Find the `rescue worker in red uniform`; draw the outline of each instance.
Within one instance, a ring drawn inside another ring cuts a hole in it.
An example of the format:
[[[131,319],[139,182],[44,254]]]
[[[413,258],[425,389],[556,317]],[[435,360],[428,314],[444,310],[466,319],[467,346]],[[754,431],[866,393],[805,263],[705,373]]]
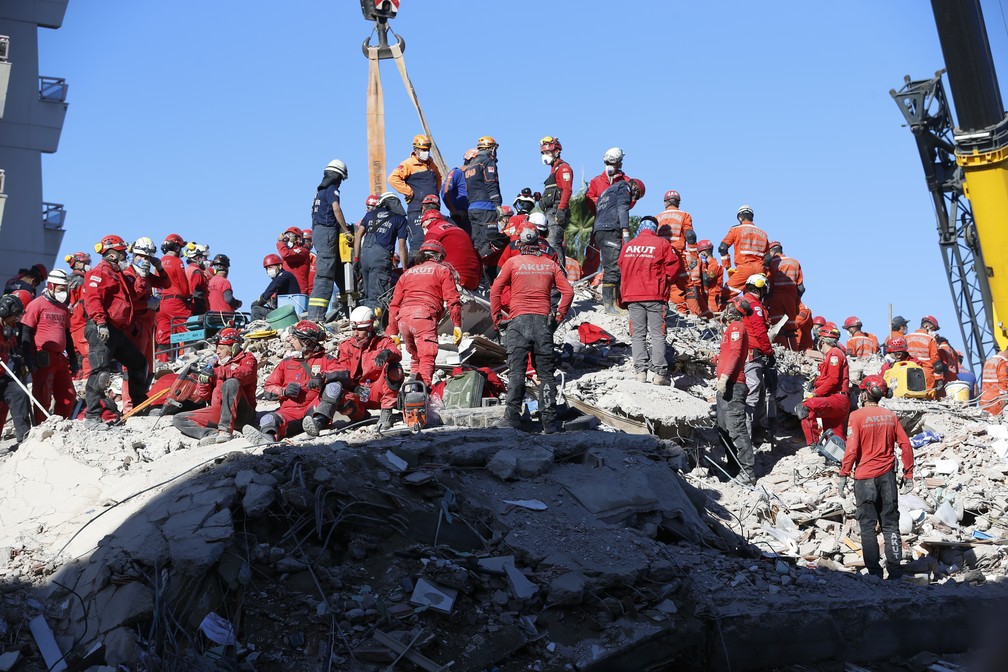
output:
[[[928,398],[933,399],[943,396],[945,366],[942,362],[934,335],[939,329],[937,319],[932,316],[924,316],[921,321],[920,329],[905,335],[910,354],[919,362],[924,371],[928,394]]]
[[[431,155],[432,142],[430,137],[421,134],[414,137],[410,156],[396,167],[388,177],[388,183],[391,188],[402,194],[407,205],[406,215],[409,227],[408,244],[410,251],[415,252],[421,245],[424,237],[419,220],[422,210],[423,199],[430,194],[439,195],[442,183],[442,176]]]
[[[234,297],[232,285],[228,277],[230,269],[230,258],[224,254],[218,254],[212,259],[211,266],[214,272],[208,280],[208,302],[210,311],[220,313],[226,316],[231,315],[242,306],[242,302]]]
[[[88,319],[85,332],[88,340],[91,371],[85,388],[87,407],[85,424],[96,428],[101,423],[103,383],[112,372],[114,361],[126,366],[129,394],[135,406],[146,400],[148,367],[145,357],[127,335],[131,331],[134,320],[134,308],[133,291],[123,275],[127,255],[125,242],[118,235],[107,235],[95,246],[102,259],[86,276],[85,303]]]
[[[201,445],[226,442],[232,439],[234,433],[255,422],[256,391],[258,362],[254,355],[242,350],[243,338],[236,329],[228,327],[221,330],[214,338],[216,357],[197,377],[196,398],[210,404],[204,408],[175,414],[172,419],[173,426],[186,436],[199,439]]]
[[[186,246],[186,242],[176,233],[167,236],[161,247],[163,255],[161,262],[169,281],[169,286],[162,295],[157,314],[155,340],[158,351],[157,360],[164,362],[168,361],[167,351],[170,347],[170,334],[186,331],[185,322],[192,313],[190,307],[191,292],[188,278],[180,256],[182,248]]]
[[[21,319],[21,337],[23,358],[31,374],[33,395],[42,407],[48,410],[52,402],[52,412],[64,418],[69,418],[77,399],[72,380],[73,375],[77,370],[77,359],[69,329],[70,314],[67,305],[69,300],[68,279],[65,271],[56,269],[47,277],[43,294],[30,302]],[[41,424],[46,416],[40,409],[35,410],[35,424]]]
[[[188,280],[191,297],[189,304],[192,315],[197,316],[205,314],[208,309],[208,279],[204,266],[209,246],[190,242],[182,252],[187,261],[185,273]]]
[[[679,259],[669,242],[656,235],[657,225],[653,218],[643,218],[640,223],[637,236],[623,246],[618,261],[621,272],[620,300],[628,306],[632,344],[632,357],[638,382],[647,382],[649,370],[654,374],[653,383],[657,385],[668,385],[670,380],[666,358],[666,299],[670,286],[679,271]],[[650,336],[650,350],[648,346],[648,336]]]
[[[700,270],[700,293],[697,300],[702,305],[706,300],[707,311],[711,314],[717,315],[721,313],[726,301],[726,293],[724,289],[724,268],[713,255],[713,246],[710,240],[705,239],[699,241],[697,245],[698,263]]]
[[[491,288],[490,299],[490,312],[495,325],[500,331],[504,324],[501,306],[501,297],[505,288],[511,288],[511,303],[504,336],[509,373],[505,414],[498,423],[499,427],[521,428],[520,414],[525,392],[525,383],[528,358],[531,353],[534,368],[540,382],[539,409],[543,432],[548,434],[562,430],[557,420],[556,401],[555,360],[552,334],[565,317],[573,299],[573,289],[558,264],[542,255],[535,230],[525,230],[520,236],[520,254],[511,258],[504,264]],[[559,303],[554,311],[551,300],[554,288],[560,291]]]
[[[24,312],[24,304],[19,294],[27,294],[25,298],[30,299],[30,292],[17,291],[13,293],[0,296],[0,360],[12,371],[21,378],[14,380],[6,370],[0,377],[0,427],[4,425],[9,411],[14,427],[16,443],[22,442],[32,427],[31,411],[31,402],[25,390],[18,382],[24,382],[20,370],[24,367],[19,344],[17,337],[17,324]]]
[[[569,204],[573,188],[573,171],[570,165],[561,158],[562,145],[558,137],[546,136],[540,140],[540,149],[542,162],[551,169],[544,183],[544,188],[538,204],[547,218],[547,240],[558,256],[559,264],[562,269],[566,268],[565,244],[564,244],[566,228],[570,220]]]
[[[914,358],[910,356],[905,338],[901,336],[896,336],[888,340],[885,345],[886,355],[881,369],[879,375],[884,375],[896,362],[907,361],[919,365],[919,362]]]
[[[84,307],[83,290],[85,273],[91,268],[91,255],[85,252],[78,252],[71,255],[67,255],[65,259],[69,265],[72,272],[69,278],[68,289],[69,293],[70,327],[71,336],[78,361],[77,372],[73,378],[77,379],[86,378],[90,371],[90,366],[87,356],[87,341],[84,335],[84,330],[86,322],[86,312]]]
[[[276,244],[277,252],[283,262],[283,268],[293,274],[297,280],[301,293],[308,295],[309,288],[310,245],[306,245],[303,236],[302,231],[299,227],[291,226],[281,233]]]
[[[770,324],[775,325],[786,315],[787,321],[776,337],[774,342],[793,350],[796,348],[798,340],[796,321],[801,299],[805,291],[803,273],[800,263],[795,259],[784,255],[780,241],[771,241],[769,245],[770,261],[768,267],[770,291],[767,301]]]
[[[443,218],[439,210],[432,208],[424,212],[421,218],[421,225],[425,235],[424,242],[439,242],[445,250],[445,261],[458,273],[460,286],[471,291],[478,289],[482,276],[482,262],[468,234],[454,223]]]
[[[317,257],[315,253],[311,251],[313,244],[313,236],[312,229],[302,229],[302,237],[304,242],[304,246],[309,249],[308,276],[308,291],[306,292],[310,297],[314,286],[314,280],[316,273],[317,261]]]
[[[721,320],[725,326],[716,363],[716,412],[718,431],[725,446],[728,459],[727,472],[744,485],[751,486],[756,484],[753,445],[746,424],[746,398],[748,393],[746,385],[745,366],[748,360],[750,347],[747,327],[743,321],[753,313],[746,299],[738,297],[728,301],[721,314]]]
[[[727,284],[732,292],[741,292],[747,279],[752,275],[765,273],[769,257],[769,243],[767,234],[753,223],[754,213],[750,205],[742,205],[737,212],[738,225],[732,227],[719,246],[722,265],[727,272],[731,265],[728,254],[729,248],[734,247],[734,273],[729,276]]]
[[[1001,414],[1008,400],[1008,348],[994,355],[984,363],[981,380],[981,392],[979,407],[992,415],[997,416]]]
[[[147,372],[148,380],[153,371],[153,348],[158,301],[153,292],[154,288],[164,292],[170,285],[170,281],[160,261],[155,257],[156,249],[153,241],[147,237],[140,237],[131,247],[133,257],[131,265],[123,272],[123,276],[130,288],[133,304],[134,320],[126,335],[144,356],[147,362]],[[128,385],[122,391],[123,413],[129,412],[133,406]]]
[[[769,325],[767,311],[762,302],[769,289],[768,278],[762,273],[752,275],[747,279],[742,296],[749,305],[752,313],[744,318],[749,340],[749,354],[745,369],[747,391],[746,404],[746,423],[753,445],[761,443],[758,439],[761,433],[771,438],[771,428],[775,419],[776,403],[773,396],[775,389],[769,389],[768,382],[774,378],[769,370],[775,368],[776,360],[768,332]]]
[[[844,457],[839,473],[838,490],[841,497],[845,494],[848,476],[853,475],[855,497],[864,565],[870,575],[883,577],[876,531],[877,526],[881,526],[889,580],[901,577],[902,545],[899,526],[899,493],[896,474],[894,470],[895,446],[899,445],[902,468],[899,484],[912,483],[914,475],[914,460],[910,442],[895,413],[878,406],[878,402],[887,395],[887,385],[879,375],[869,375],[860,384],[860,407],[850,414]]]
[[[412,265],[402,276],[396,285],[388,310],[389,318],[385,334],[396,340],[400,338],[412,358],[411,373],[430,388],[438,349],[437,326],[445,312],[445,304],[453,326],[453,341],[456,346],[462,339],[461,320],[461,305],[452,270],[444,262],[444,248],[437,241],[425,241],[418,253],[417,265]]]
[[[862,331],[862,321],[856,316],[850,316],[843,322],[843,328],[848,332],[849,337],[846,343],[847,356],[852,357],[857,357],[861,358],[868,357],[879,354],[879,344],[877,338],[873,335],[867,332]]]
[[[375,332],[375,313],[370,307],[358,306],[351,314],[350,320],[354,335],[341,342],[337,350],[338,369],[346,371],[349,382],[347,388],[354,391],[346,393],[344,403],[353,409],[350,416],[352,421],[363,417],[360,409],[380,409],[379,431],[392,427],[392,416],[397,403],[398,394],[404,380],[400,350],[394,340],[387,336],[378,336]]]
[[[831,429],[836,436],[842,437],[846,435],[847,420],[850,410],[848,363],[844,354],[837,345],[839,331],[833,323],[828,323],[820,328],[817,348],[823,355],[823,359],[818,368],[818,375],[813,384],[813,396],[802,401],[796,408],[796,414],[801,421],[802,430],[808,445],[814,445],[819,439],[821,434],[817,420],[822,419],[823,430]]]

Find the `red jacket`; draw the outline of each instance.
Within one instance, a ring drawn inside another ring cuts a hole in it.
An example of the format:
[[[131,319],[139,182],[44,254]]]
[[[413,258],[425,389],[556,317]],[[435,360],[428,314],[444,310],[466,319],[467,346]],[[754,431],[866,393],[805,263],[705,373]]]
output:
[[[448,303],[448,309],[452,323],[457,327],[461,327],[461,309],[460,298],[451,269],[444,264],[429,260],[417,265],[412,266],[404,272],[396,284],[388,312],[389,317],[386,334],[399,334],[398,315],[405,309],[410,309],[410,313],[414,315],[428,314],[435,324],[439,321],[444,313],[444,304]]]
[[[302,293],[308,293],[309,281],[310,259],[310,250],[308,247],[298,246],[291,248],[287,246],[285,241],[278,241],[276,244],[277,251],[282,260],[282,267],[292,273],[296,278]]]
[[[386,364],[398,362],[402,359],[401,352],[393,340],[387,336],[373,336],[361,344],[353,337],[347,338],[339,344],[336,357],[337,363],[333,370],[346,370],[354,386],[375,381],[381,376],[384,370],[384,366],[379,366],[374,362],[378,354],[387,349],[391,351]]]
[[[225,276],[215,274],[208,280],[208,303],[210,311],[231,312],[236,309],[226,300],[224,295],[226,291],[232,291],[233,298],[233,289],[229,280]]]
[[[70,329],[72,333],[82,332],[85,326],[87,318],[86,311],[84,305],[84,289],[85,273],[76,270],[71,272],[68,289],[69,298],[68,307],[71,312],[70,321]]]
[[[163,294],[162,299],[178,298],[184,300],[191,297],[191,290],[189,284],[189,279],[182,261],[179,257],[172,255],[166,255],[161,258],[162,265],[169,280],[169,286]]]
[[[445,261],[451,265],[459,275],[460,284],[464,289],[473,290],[478,289],[482,276],[482,262],[468,234],[453,223],[446,220],[439,220],[429,225],[424,241],[439,241],[445,249]]]
[[[749,293],[744,293],[743,297],[750,305],[752,309],[752,314],[743,318],[749,338],[749,347],[769,357],[773,352],[768,333],[768,314],[763,304],[753,295]]]
[[[819,374],[813,385],[814,396],[823,397],[838,394],[847,394],[849,390],[849,371],[846,357],[839,347],[833,347],[825,353],[824,357],[818,368]]]
[[[621,171],[617,171],[613,176],[609,176],[604,172],[596,176],[590,181],[586,194],[586,201],[592,213],[596,213],[596,206],[598,198],[614,183],[618,180],[629,181],[631,179]]]
[[[618,259],[618,264],[621,274],[620,295],[622,302],[667,301],[670,285],[679,274],[681,265],[679,258],[670,242],[650,231],[645,229],[623,246]]]
[[[118,267],[104,259],[86,273],[86,289],[84,295],[85,306],[88,316],[97,324],[108,324],[122,330],[131,325],[134,319],[134,308],[132,290]]]
[[[504,264],[491,288],[490,300],[491,306],[490,310],[492,319],[497,323],[500,318],[502,293],[505,287],[511,287],[511,300],[509,314],[511,318],[524,314],[549,315],[551,311],[551,293],[554,286],[560,291],[561,296],[557,312],[561,320],[567,314],[573,299],[573,291],[569,282],[557,263],[544,256],[520,254],[511,258]]]
[[[741,320],[737,320],[727,325],[724,332],[716,365],[716,379],[727,374],[729,381],[741,382],[745,380],[744,368],[749,352],[749,341],[746,327]]]
[[[248,352],[240,352],[223,364],[218,363],[213,368],[211,382],[206,384],[198,384],[195,393],[197,397],[214,405],[220,404],[222,399],[222,386],[224,381],[233,378],[238,379],[241,387],[240,396],[254,408],[256,404],[255,396],[256,392],[258,362],[254,355]]]
[[[980,407],[993,415],[999,415],[1002,411],[1008,398],[1008,351],[1003,351],[987,359],[982,369]]]
[[[341,369],[335,357],[333,357],[321,351],[306,357],[298,358],[286,358],[280,361],[264,382],[264,390],[280,397],[280,410],[305,410],[314,404],[320,393],[320,389],[308,389],[307,384],[316,375],[329,373]],[[292,398],[286,396],[286,386],[294,381],[301,386],[300,394]]]
[[[914,464],[912,449],[908,438],[897,417],[892,411],[874,405],[870,405],[854,411],[849,415],[846,448],[839,475],[848,476],[853,472],[855,480],[865,480],[875,478],[893,470],[896,444],[900,445],[904,476],[912,480]]]
[[[208,295],[208,280],[207,275],[203,269],[197,263],[190,263],[183,269],[188,280],[189,287],[191,295],[195,295],[198,291],[202,291],[204,298]]]
[[[559,193],[559,199],[554,205],[555,209],[560,210],[567,209],[573,190],[573,171],[571,167],[568,163],[557,157],[550,167],[550,175]],[[548,179],[545,184],[549,185],[552,180]]]
[[[150,273],[144,278],[138,275],[132,264],[123,272],[124,278],[130,285],[133,291],[133,308],[135,317],[139,320],[151,312],[148,301],[152,296],[152,287],[164,290],[170,287],[170,279],[165,275]]]

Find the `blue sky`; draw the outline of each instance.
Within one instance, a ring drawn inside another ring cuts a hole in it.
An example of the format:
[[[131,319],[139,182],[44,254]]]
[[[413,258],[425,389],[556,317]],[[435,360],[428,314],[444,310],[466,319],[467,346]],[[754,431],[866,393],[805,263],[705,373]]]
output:
[[[538,139],[547,133],[561,137],[565,158],[587,179],[601,171],[601,152],[614,144],[626,151],[625,171],[644,180],[648,191],[633,214],[654,214],[666,188],[678,189],[701,237],[720,242],[741,203],[753,204],[757,223],[804,265],[809,307],[837,322],[856,312],[871,332],[886,334],[888,304],[915,324],[922,314],[935,314],[952,343],[962,343],[935,236],[934,218],[912,136],[888,92],[908,74],[919,80],[944,67],[929,2],[723,2],[613,3],[558,1],[459,2],[404,0],[392,27],[407,39],[406,62],[436,139],[450,166],[484,133],[499,141],[500,173],[507,203],[523,186],[540,187],[547,171],[539,160]],[[284,3],[96,0],[71,0],[61,30],[40,30],[41,74],[68,78],[70,105],[58,153],[43,159],[45,199],[65,203],[68,213],[62,254],[89,248],[105,233],[162,240],[171,231],[231,256],[235,293],[248,304],[268,283],[260,264],[279,232],[291,225],[310,227],[310,206],[323,166],[334,157],[345,160],[351,174],[342,191],[347,217],[360,219],[366,195],[366,63],[359,46],[370,31],[355,0],[290,0]],[[409,154],[411,137],[421,129],[391,61],[382,63],[389,170]],[[999,0],[982,2],[1000,78],[1008,77],[1008,32]]]

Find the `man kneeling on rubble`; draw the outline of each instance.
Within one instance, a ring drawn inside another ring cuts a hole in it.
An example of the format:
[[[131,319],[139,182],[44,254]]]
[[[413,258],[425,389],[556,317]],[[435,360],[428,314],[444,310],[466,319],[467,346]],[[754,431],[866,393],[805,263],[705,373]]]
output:
[[[899,578],[902,547],[900,534],[897,477],[894,468],[894,449],[898,444],[903,467],[899,479],[900,485],[913,484],[914,460],[910,442],[895,413],[878,406],[878,402],[887,395],[887,384],[880,375],[868,375],[860,384],[860,408],[850,414],[845,453],[839,473],[838,490],[841,497],[845,494],[848,476],[854,474],[854,490],[864,563],[869,574],[879,577],[883,576],[876,533],[877,524],[881,524],[884,542],[888,575],[890,579]]]
[[[174,426],[184,435],[200,439],[200,446],[230,441],[234,431],[238,431],[255,421],[255,398],[258,362],[253,354],[242,351],[243,338],[235,328],[225,328],[215,336],[216,348],[216,361],[210,370],[205,370],[198,375],[194,398],[210,402],[209,406],[196,410],[176,414],[172,420]]]

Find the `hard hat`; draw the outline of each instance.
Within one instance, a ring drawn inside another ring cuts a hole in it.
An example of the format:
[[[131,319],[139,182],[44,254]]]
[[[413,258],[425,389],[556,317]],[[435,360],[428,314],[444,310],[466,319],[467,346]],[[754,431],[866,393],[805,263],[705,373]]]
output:
[[[541,152],[552,152],[554,153],[562,151],[562,146],[558,137],[550,136],[545,136],[540,141],[540,148]]]
[[[9,294],[0,296],[0,319],[19,316],[24,313],[25,307],[21,299],[18,295],[18,291],[28,294],[25,290],[17,290]]]
[[[623,151],[618,147],[612,147],[603,153],[603,160],[605,164],[612,165],[616,165],[621,163],[625,155]]]
[[[546,231],[548,227],[547,216],[541,212],[534,212],[529,215],[528,220],[537,230]]]
[[[484,149],[495,148],[499,146],[495,139],[490,136],[481,136],[478,140],[477,145],[477,149]]]
[[[770,241],[769,246],[768,244],[768,249],[779,248],[782,252],[782,246],[780,242],[778,241]]]
[[[317,346],[325,340],[326,336],[325,330],[315,322],[308,320],[301,320],[292,327],[291,335],[303,342],[311,343]]]
[[[470,161],[478,155],[478,149],[474,148],[471,148],[464,153],[463,158],[464,161]]]
[[[289,226],[284,232],[284,234],[292,233],[299,237],[302,235],[302,231],[299,227],[295,226]]]
[[[346,165],[342,160],[334,159],[328,163],[323,172],[334,172],[342,177],[342,179],[348,179],[348,170]]]
[[[713,252],[713,245],[711,241],[707,239],[703,239],[697,243],[697,247],[698,251],[702,251]]]
[[[421,253],[428,253],[437,255],[443,259],[445,255],[445,248],[440,242],[433,240],[423,242],[418,251]]]
[[[908,353],[908,345],[906,340],[902,337],[892,337],[885,342],[885,349],[887,353]]]
[[[394,201],[398,202],[398,195],[394,192],[390,191],[386,191],[381,194],[378,198],[378,205],[380,206],[390,201]]]
[[[221,330],[216,336],[214,340],[217,345],[224,345],[228,346],[239,345],[243,342],[243,338],[240,332],[236,329],[232,327],[228,327]]]
[[[77,263],[92,264],[92,258],[90,254],[86,252],[77,252],[65,257],[65,261],[71,266]]]
[[[425,196],[421,202],[421,206],[428,205],[433,205],[440,209],[440,197],[436,194],[432,193]]]
[[[155,255],[157,250],[152,239],[148,237],[140,237],[132,244],[132,252],[135,254],[140,254],[148,256],[152,256]]]
[[[432,145],[431,139],[427,136],[422,134],[414,135],[412,146],[415,149],[420,149],[429,150]]]
[[[366,207],[373,207],[377,206],[379,201],[378,196],[374,194],[370,194],[366,200]]]
[[[186,243],[179,234],[173,234],[168,235],[163,242],[161,246],[162,253],[167,253],[171,251],[179,251]]]
[[[127,250],[127,246],[124,240],[118,235],[111,234],[104,237],[100,242],[95,245],[96,252],[103,256],[111,250],[124,252]]]
[[[374,328],[375,314],[371,308],[366,306],[357,306],[350,314],[350,321],[353,328],[358,330],[365,329],[370,330]]]
[[[740,295],[737,295],[729,301],[729,304],[741,315],[745,317],[754,314],[750,303]]]
[[[765,274],[757,273],[749,276],[746,281],[746,286],[751,286],[760,289],[765,289],[768,285],[768,280]]]
[[[183,256],[188,260],[193,260],[206,257],[209,247],[208,245],[201,245],[194,242],[190,241],[183,250]]]
[[[681,202],[681,198],[679,192],[674,189],[669,189],[664,195],[664,201],[669,203],[669,201],[673,202],[677,205]]]
[[[212,266],[219,267],[230,268],[230,260],[228,256],[224,254],[217,254],[212,261]]]
[[[55,285],[65,286],[68,285],[68,278],[66,272],[61,269],[55,269],[50,273],[46,279],[47,286],[50,290]]]
[[[48,270],[45,265],[39,263],[34,265],[29,269],[29,273],[34,277],[40,282],[48,276]]]
[[[908,324],[908,320],[901,316],[897,315],[892,318],[891,326],[894,330],[904,326]]]
[[[826,319],[822,316],[814,316],[811,323],[815,326],[822,326],[827,323]]]
[[[927,322],[933,326],[935,330],[939,330],[940,327],[936,318],[930,315],[925,315],[921,320],[922,325]]]
[[[861,320],[856,316],[850,316],[845,320],[843,324],[843,328],[860,328],[863,326]]]
[[[878,401],[887,396],[888,388],[886,382],[882,376],[876,374],[872,374],[865,377],[859,384],[860,389],[867,392],[874,401]]]
[[[442,216],[440,211],[436,209],[429,209],[422,214],[419,221],[420,221],[421,225],[431,221],[440,220]]]
[[[17,289],[10,293],[17,298],[23,307],[25,310],[28,305],[34,298],[33,294],[23,289]]]
[[[524,194],[527,188],[522,190],[522,193],[517,196],[513,203],[514,208],[519,212],[530,212],[535,206],[535,200],[531,193],[530,189],[528,195]]]
[[[745,204],[738,208],[737,212],[737,216],[740,216],[747,212],[751,217],[755,214],[751,205]]]
[[[840,335],[839,330],[834,323],[828,322],[820,327],[818,334],[819,338],[834,339],[839,339]]]
[[[313,237],[313,230],[310,228],[300,230],[302,231],[302,238],[306,240],[311,240]]]
[[[519,245],[528,245],[537,243],[538,239],[538,232],[533,228],[527,228],[522,230],[519,236]]]
[[[632,181],[636,186],[637,193],[636,198],[638,200],[645,195],[645,186],[642,180],[638,178],[632,178]]]
[[[500,219],[513,217],[515,213],[512,207],[507,205],[502,205],[500,208],[499,220]]]
[[[270,266],[278,265],[282,265],[282,259],[276,254],[269,254],[264,257],[263,262],[263,267],[266,268]]]

